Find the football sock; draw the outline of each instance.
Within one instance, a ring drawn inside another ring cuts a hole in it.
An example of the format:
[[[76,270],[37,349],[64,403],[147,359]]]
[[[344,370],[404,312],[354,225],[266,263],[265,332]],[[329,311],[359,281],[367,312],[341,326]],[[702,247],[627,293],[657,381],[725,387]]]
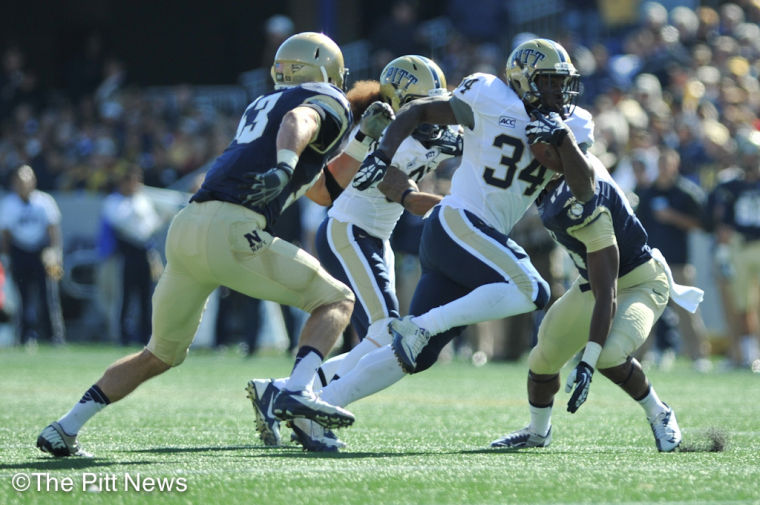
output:
[[[653,387],[650,386],[649,393],[642,399],[638,401],[644,410],[650,423],[652,419],[660,413],[667,410],[667,407],[659,398]]]
[[[500,319],[523,313],[534,311],[537,306],[512,282],[501,282],[481,286],[462,297],[446,304],[430,310],[424,314],[412,318],[412,322],[425,329],[433,336],[455,327],[473,324],[480,322]]]
[[[322,364],[323,356],[317,349],[309,346],[303,346],[298,351],[293,369],[284,387],[287,391],[300,391],[306,389],[310,385],[318,367]]]
[[[390,345],[386,345],[365,355],[348,374],[333,382],[321,390],[319,394],[322,400],[334,405],[344,407],[353,402],[382,390],[399,381],[405,374],[401,368]]]
[[[79,401],[71,410],[57,421],[66,434],[72,436],[76,435],[84,424],[92,417],[103,408],[111,402],[97,385],[92,385]]]
[[[529,405],[530,417],[530,421],[529,430],[544,437],[549,430],[551,425],[551,420],[552,406],[544,407],[536,407],[532,405]]]
[[[313,378],[311,385],[312,390],[318,390],[325,386],[335,379],[336,373],[341,364],[348,355],[350,353],[343,353],[327,360],[318,368],[316,373]]]

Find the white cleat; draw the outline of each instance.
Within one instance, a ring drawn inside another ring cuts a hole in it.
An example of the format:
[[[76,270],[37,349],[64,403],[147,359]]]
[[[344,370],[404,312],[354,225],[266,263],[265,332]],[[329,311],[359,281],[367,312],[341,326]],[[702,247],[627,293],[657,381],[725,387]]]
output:
[[[302,445],[304,450],[314,452],[337,452],[346,446],[332,431],[326,429],[314,421],[304,418],[297,418],[289,421],[288,426],[294,431],[291,435],[291,439]]]
[[[50,453],[55,457],[61,457],[76,456],[88,458],[92,458],[94,456],[80,448],[76,435],[67,435],[58,422],[53,422],[44,429],[38,437],[36,445],[41,451]]]
[[[681,432],[676,419],[674,411],[666,405],[667,409],[656,416],[650,423],[651,428],[653,432],[657,447],[659,452],[671,452],[678,448],[682,440]]]
[[[392,346],[394,352],[403,370],[407,373],[413,373],[417,365],[417,358],[428,343],[431,337],[429,332],[412,322],[412,316],[406,316],[401,319],[393,319],[388,326],[390,332],[393,337]]]
[[[530,431],[529,427],[524,428],[511,433],[498,440],[491,442],[490,446],[494,448],[504,448],[513,449],[537,447],[547,447],[551,442],[552,435],[550,427],[546,435],[542,436]]]

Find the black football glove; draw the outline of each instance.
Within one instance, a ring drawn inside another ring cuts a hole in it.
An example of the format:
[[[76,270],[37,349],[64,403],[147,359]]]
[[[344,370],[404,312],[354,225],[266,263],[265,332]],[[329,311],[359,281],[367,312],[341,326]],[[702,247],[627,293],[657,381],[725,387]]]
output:
[[[288,164],[284,162],[280,162],[277,166],[263,173],[248,173],[243,176],[247,183],[239,185],[239,188],[245,191],[239,195],[242,204],[248,207],[263,205],[274,199],[283,189],[287,184],[292,176],[294,169]]]
[[[365,190],[377,184],[383,177],[391,161],[385,153],[379,150],[376,150],[366,156],[352,182],[353,187],[361,191]]]
[[[568,393],[575,387],[568,402],[567,410],[571,413],[575,413],[586,400],[588,395],[594,370],[587,362],[580,361],[574,370],[569,375],[565,387],[565,392]]]
[[[530,112],[534,119],[527,124],[525,132],[531,145],[540,142],[548,143],[558,148],[566,136],[570,133],[570,129],[559,114],[555,112],[551,112],[545,115],[537,110]]]
[[[365,136],[375,140],[379,139],[385,129],[395,117],[393,110],[389,104],[379,101],[375,101],[364,111],[359,122],[359,129]]]

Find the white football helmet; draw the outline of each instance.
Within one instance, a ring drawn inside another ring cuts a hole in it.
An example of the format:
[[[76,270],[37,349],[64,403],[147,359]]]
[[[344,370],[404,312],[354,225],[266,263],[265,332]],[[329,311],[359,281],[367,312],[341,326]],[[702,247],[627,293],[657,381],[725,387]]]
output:
[[[308,82],[323,82],[330,83],[345,91],[345,87],[348,70],[344,65],[344,59],[341,51],[337,44],[327,36],[321,33],[311,32],[303,32],[291,36],[282,43],[275,54],[274,63],[271,69],[271,75],[276,89]]]
[[[381,73],[380,80],[380,89],[382,100],[391,105],[395,113],[406,103],[417,98],[442,94],[447,91],[445,77],[439,66],[431,59],[417,55],[406,55],[397,58],[388,63]]]
[[[580,92],[580,77],[567,52],[560,44],[549,39],[536,38],[526,41],[517,46],[509,56],[506,66],[506,77],[511,87],[526,104],[535,108],[557,112],[565,116],[571,113]]]

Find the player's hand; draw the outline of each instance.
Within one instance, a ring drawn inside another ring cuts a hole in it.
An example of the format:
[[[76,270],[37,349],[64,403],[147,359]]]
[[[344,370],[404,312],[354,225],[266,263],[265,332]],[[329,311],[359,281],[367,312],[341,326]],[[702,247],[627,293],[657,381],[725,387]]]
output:
[[[366,136],[375,140],[379,139],[385,128],[396,118],[393,110],[389,104],[379,101],[375,101],[364,111],[359,122],[359,130]]]
[[[565,392],[568,393],[572,390],[572,394],[568,402],[567,410],[571,413],[575,413],[585,401],[586,401],[591,383],[594,370],[587,362],[580,361],[574,370],[569,375],[565,387]]]
[[[238,187],[245,191],[238,196],[245,206],[251,207],[265,204],[272,200],[280,193],[290,180],[294,170],[290,165],[284,162],[280,162],[277,166],[263,173],[249,173],[243,176],[246,182]]]
[[[61,280],[63,273],[62,252],[60,248],[50,246],[43,249],[41,253],[41,259],[47,275],[54,280]]]
[[[461,156],[463,151],[463,139],[461,131],[456,128],[451,128],[445,127],[440,137],[431,142],[432,146],[438,147],[441,154],[443,155],[452,157]]]
[[[540,142],[545,142],[557,147],[563,142],[564,138],[570,134],[570,129],[559,114],[555,112],[544,114],[535,109],[531,114],[533,120],[527,124],[525,132],[531,145]]]
[[[353,180],[352,186],[361,191],[365,190],[377,184],[383,177],[391,161],[385,153],[380,150],[375,150],[365,158]]]
[[[387,171],[383,178],[379,183],[377,187],[386,197],[389,201],[399,203],[405,191],[410,188],[415,191],[419,191],[417,184],[403,171],[392,165]]]

